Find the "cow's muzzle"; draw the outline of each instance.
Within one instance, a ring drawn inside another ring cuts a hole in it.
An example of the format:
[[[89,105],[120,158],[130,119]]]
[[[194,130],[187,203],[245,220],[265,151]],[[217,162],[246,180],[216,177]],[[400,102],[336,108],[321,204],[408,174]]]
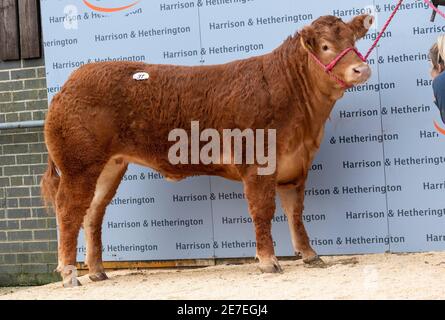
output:
[[[360,63],[349,68],[346,73],[345,78],[348,83],[356,84],[360,84],[365,82],[370,78],[372,73],[370,68],[368,64],[364,63]]]

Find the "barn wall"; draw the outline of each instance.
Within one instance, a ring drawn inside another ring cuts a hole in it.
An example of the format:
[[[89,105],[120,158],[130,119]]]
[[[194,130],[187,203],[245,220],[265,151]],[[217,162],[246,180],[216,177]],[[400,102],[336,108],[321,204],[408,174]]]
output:
[[[40,127],[36,129],[20,129],[0,131],[0,286],[13,285],[21,285],[45,283],[56,280],[58,276],[53,271],[57,264],[57,241],[55,217],[44,208],[40,196],[39,182],[46,167],[47,156],[43,136],[43,131]],[[48,108],[45,71],[43,59],[0,62],[0,123],[34,120],[43,120]]]

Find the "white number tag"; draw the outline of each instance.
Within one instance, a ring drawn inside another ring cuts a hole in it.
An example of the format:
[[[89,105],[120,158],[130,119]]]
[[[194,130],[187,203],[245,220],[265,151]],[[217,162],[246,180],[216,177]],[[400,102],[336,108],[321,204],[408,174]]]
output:
[[[149,74],[145,72],[139,72],[133,75],[133,79],[137,81],[141,81],[149,79]]]

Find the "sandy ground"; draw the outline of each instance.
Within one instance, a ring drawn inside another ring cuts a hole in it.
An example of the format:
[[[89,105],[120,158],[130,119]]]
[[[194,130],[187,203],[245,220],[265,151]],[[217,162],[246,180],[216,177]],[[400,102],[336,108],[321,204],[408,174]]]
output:
[[[423,253],[421,254],[386,254],[354,256],[323,257],[328,266],[322,269],[305,267],[301,261],[281,261],[284,274],[261,274],[255,264],[235,265],[227,265],[197,269],[167,270],[123,270],[109,273],[110,280],[94,284],[86,276],[79,278],[83,286],[64,290],[59,283],[36,287],[14,288],[0,288],[0,299],[153,299],[195,299],[199,300],[212,299],[381,299],[445,299],[445,253]]]

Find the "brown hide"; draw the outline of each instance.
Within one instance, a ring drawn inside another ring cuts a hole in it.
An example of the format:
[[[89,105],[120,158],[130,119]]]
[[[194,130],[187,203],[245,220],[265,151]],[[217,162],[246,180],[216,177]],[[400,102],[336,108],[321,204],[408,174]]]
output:
[[[103,271],[100,250],[100,227],[106,206],[113,196],[128,163],[136,163],[156,169],[168,178],[179,179],[195,175],[216,175],[244,182],[250,212],[254,219],[257,239],[257,253],[263,271],[280,270],[274,254],[270,232],[270,221],[275,210],[275,195],[278,191],[288,216],[295,249],[308,262],[319,260],[310,246],[301,218],[305,182],[310,164],[321,143],[324,125],[335,103],[345,91],[309,57],[307,50],[312,50],[323,62],[328,63],[342,50],[355,45],[355,41],[366,33],[363,23],[367,16],[356,17],[349,25],[331,15],[317,19],[314,23],[288,39],[279,47],[269,54],[220,65],[191,67],[124,62],[108,62],[85,65],[73,73],[58,94],[53,98],[45,127],[45,137],[49,153],[50,168],[42,182],[46,196],[55,203],[60,230],[59,269],[65,277],[70,273],[62,270],[75,262],[76,237],[83,221],[86,231],[88,251],[87,261],[92,279],[102,280],[106,277]],[[200,129],[277,129],[277,171],[274,175],[261,177],[256,175],[256,165],[171,165],[168,159],[168,151],[173,142],[168,142],[169,131],[179,128],[190,130],[191,121],[199,121]],[[353,67],[365,65],[353,53],[349,53],[333,70],[336,75],[350,85],[367,80]],[[134,81],[133,75],[141,71],[149,73],[150,78],[144,81]],[[56,177],[54,166],[61,172],[60,183]]]

